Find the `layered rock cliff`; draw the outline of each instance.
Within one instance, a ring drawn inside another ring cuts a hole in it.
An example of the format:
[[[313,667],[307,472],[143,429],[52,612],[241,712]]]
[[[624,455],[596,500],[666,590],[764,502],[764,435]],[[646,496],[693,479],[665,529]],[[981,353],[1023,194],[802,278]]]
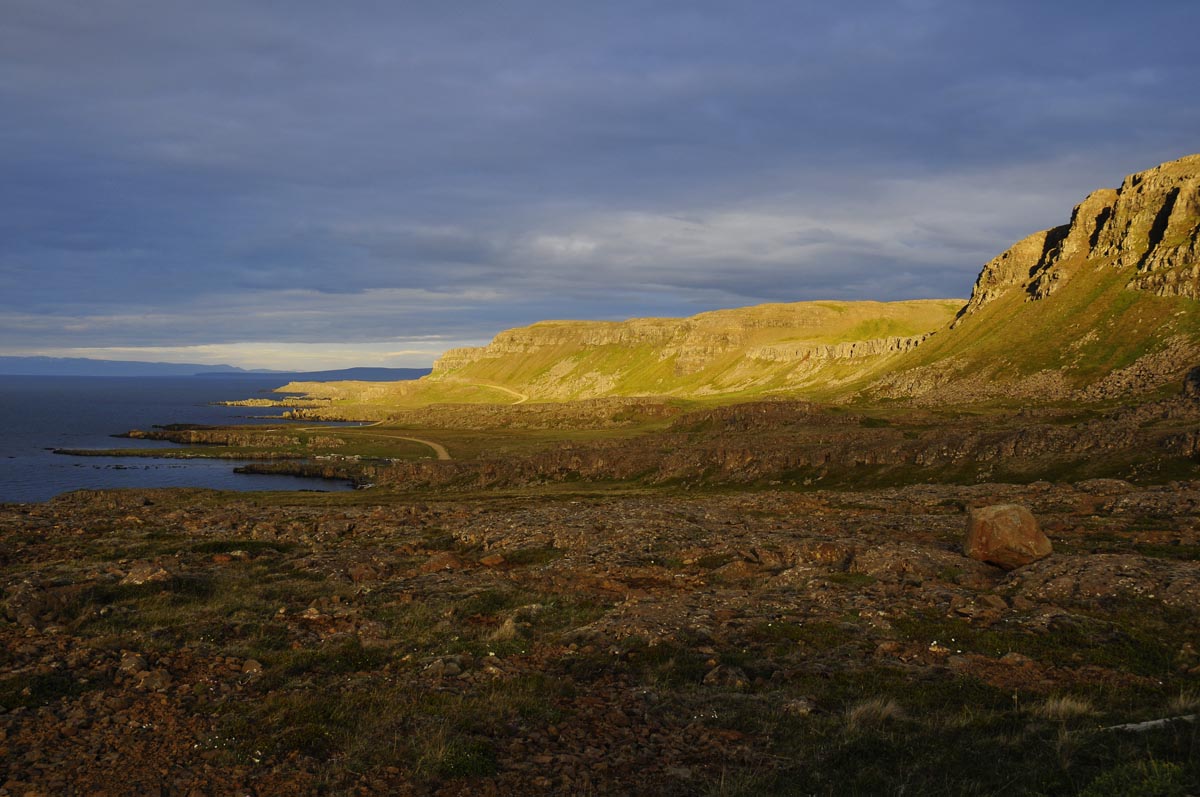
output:
[[[610,395],[713,395],[764,391],[817,382],[839,369],[870,370],[882,361],[912,350],[949,321],[962,302],[957,300],[926,300],[905,302],[813,302],[765,305],[704,313],[685,319],[644,318],[618,322],[552,321],[501,332],[488,346],[450,350],[435,364],[431,382],[499,384],[535,399],[576,399]]]
[[[1200,154],[1195,154],[1126,177],[1119,189],[1099,189],[1074,208],[1069,224],[1034,233],[984,265],[968,303],[959,316],[959,322],[1008,291],[1023,291],[1027,302],[1048,297],[1082,269],[1131,268],[1128,287],[1162,296],[1181,296],[1200,300]]]

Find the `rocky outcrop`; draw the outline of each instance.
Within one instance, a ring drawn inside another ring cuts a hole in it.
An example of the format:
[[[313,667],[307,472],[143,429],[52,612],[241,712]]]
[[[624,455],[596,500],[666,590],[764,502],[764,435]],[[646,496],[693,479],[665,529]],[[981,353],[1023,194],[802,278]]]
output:
[[[914,349],[935,333],[931,332],[922,335],[909,337],[891,337],[831,344],[789,343],[776,344],[754,347],[747,350],[747,357],[753,359],[779,362],[813,360],[821,361],[836,360],[846,360],[903,353]]]
[[[1014,288],[1028,286],[1034,275],[1044,272],[1058,253],[1057,245],[1068,235],[1068,226],[1061,226],[1035,233],[1023,239],[992,260],[985,264],[975,283],[971,297],[956,319],[955,326],[962,319]]]
[[[202,445],[271,448],[300,445],[300,438],[293,436],[283,436],[226,428],[180,428],[144,431],[140,430],[131,430],[116,437],[165,441],[186,445]]]
[[[1163,296],[1182,296],[1200,300],[1200,154],[1188,156],[1127,177],[1120,188],[1096,190],[1074,209],[1070,224],[1033,234],[985,265],[956,324],[997,298],[1016,289],[1026,294],[1026,301],[1042,299],[1052,294],[1082,267],[1110,267],[1131,269],[1129,287]]]

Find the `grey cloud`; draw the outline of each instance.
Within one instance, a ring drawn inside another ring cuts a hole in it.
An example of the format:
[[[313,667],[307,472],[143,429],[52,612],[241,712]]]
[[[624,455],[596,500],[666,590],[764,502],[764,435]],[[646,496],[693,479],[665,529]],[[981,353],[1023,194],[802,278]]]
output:
[[[693,312],[727,303],[812,298],[892,298],[964,294],[982,262],[1019,236],[1061,221],[1086,191],[1193,149],[1200,122],[1200,66],[1192,50],[1200,9],[1182,0],[1142,7],[1065,3],[865,2],[850,11],[819,4],[684,2],[398,4],[111,2],[9,0],[0,23],[0,286],[0,318],[27,318],[4,330],[4,346],[89,338],[116,341],[365,340],[432,333],[470,339],[546,316],[610,317]],[[139,324],[130,319],[162,311],[175,323]]]

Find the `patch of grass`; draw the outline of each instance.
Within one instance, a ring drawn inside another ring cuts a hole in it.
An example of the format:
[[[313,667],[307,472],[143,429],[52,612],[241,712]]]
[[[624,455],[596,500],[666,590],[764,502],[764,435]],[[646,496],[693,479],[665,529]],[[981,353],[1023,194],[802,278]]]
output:
[[[451,534],[446,533],[439,528],[435,527],[427,531],[421,542],[422,547],[427,550],[436,551],[452,551],[457,550],[461,547],[458,539]]]
[[[533,547],[501,552],[507,564],[518,566],[534,566],[543,565],[562,557],[565,552],[551,546]]]
[[[834,583],[849,587],[859,588],[868,586],[875,583],[876,579],[868,574],[838,571],[829,574],[824,577]]]
[[[492,745],[488,740],[476,737],[464,737],[457,735],[448,723],[433,728],[425,734],[420,745],[420,752],[413,767],[418,773],[440,777],[480,777],[495,773],[497,766],[495,752]]]
[[[1088,698],[1071,695],[1059,695],[1048,698],[1040,704],[1034,707],[1033,714],[1039,718],[1055,721],[1066,721],[1094,715],[1098,713],[1095,704]]]
[[[1186,561],[1200,561],[1200,545],[1176,544],[1139,544],[1132,546],[1137,553],[1150,557],[1181,560]]]
[[[1200,733],[1189,724],[1143,734],[1119,734],[1081,726],[1069,728],[1062,722],[1029,721],[1032,713],[1015,705],[1010,694],[969,678],[886,667],[870,667],[858,670],[816,671],[787,680],[786,692],[748,703],[736,717],[716,721],[772,740],[771,754],[779,767],[770,773],[754,772],[752,795],[830,795],[920,794],[924,795],[1075,794],[1091,784],[1114,782],[1127,789],[1148,782],[1162,786],[1142,765],[1148,759],[1167,764],[1166,782],[1195,789],[1200,771],[1195,753]],[[803,695],[819,709],[801,716],[787,713],[788,695]],[[1058,703],[1052,715],[1078,717],[1078,704],[1047,700]],[[1189,791],[1122,791],[1114,789],[1093,794],[1184,794]]]
[[[851,625],[830,621],[789,622],[785,621],[762,621],[755,624],[749,629],[748,636],[750,641],[767,646],[769,652],[777,656],[795,652],[798,646],[808,650],[833,650],[856,640],[856,631]]]
[[[955,618],[930,616],[917,614],[898,619],[894,624],[910,640],[928,643],[936,640],[963,650],[994,657],[1013,651],[1056,666],[1077,667],[1091,665],[1147,676],[1170,677],[1175,673],[1175,656],[1181,645],[1197,632],[1196,617],[1152,602],[1146,605],[1113,603],[1110,607],[1056,618],[1047,631],[1036,631],[1013,622],[981,628]]]
[[[859,733],[864,731],[881,727],[887,724],[904,718],[905,714],[900,706],[894,699],[885,697],[873,697],[855,704],[847,709],[845,713],[845,724],[847,733]]]
[[[512,724],[522,717],[556,721],[562,717],[553,704],[562,692],[557,683],[539,674],[483,686],[464,694],[395,686],[377,676],[350,682],[331,674],[316,677],[311,688],[268,692],[256,701],[226,705],[220,720],[223,735],[233,740],[233,747],[240,756],[287,758],[297,755],[312,759],[311,765],[329,775],[347,770],[362,771],[379,766],[399,766],[418,783],[429,783],[444,778],[481,778],[496,772],[496,744],[513,732]]]
[[[452,609],[453,616],[460,620],[467,620],[471,618],[494,618],[503,612],[516,608],[527,603],[525,597],[516,592],[496,589],[488,589],[473,594],[455,603]]]
[[[727,551],[722,553],[717,553],[707,554],[699,558],[696,563],[698,567],[707,570],[714,570],[732,562],[736,558],[735,554]]]
[[[1175,763],[1150,760],[1123,763],[1096,777],[1079,793],[1080,797],[1183,797],[1190,793],[1187,774],[1183,766]]]
[[[378,669],[392,657],[384,648],[366,647],[356,637],[344,640],[328,642],[319,647],[291,650],[271,656],[267,661],[267,685],[280,684],[289,679],[314,673],[325,675],[340,675]]]
[[[77,696],[102,684],[95,682],[84,683],[64,673],[50,673],[48,674],[29,674],[15,675],[0,679],[0,705],[7,709],[22,707],[31,708],[45,705],[58,700]]]
[[[251,539],[214,539],[195,543],[191,545],[191,550],[196,553],[213,554],[228,553],[234,551],[244,551],[252,555],[266,552],[275,553],[285,553],[295,549],[296,544],[283,541],[267,541]]]

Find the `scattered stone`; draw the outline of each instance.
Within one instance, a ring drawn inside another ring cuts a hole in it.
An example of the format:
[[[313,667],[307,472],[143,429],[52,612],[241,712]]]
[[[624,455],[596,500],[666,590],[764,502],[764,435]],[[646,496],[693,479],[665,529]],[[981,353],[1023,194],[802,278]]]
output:
[[[745,671],[738,667],[726,665],[718,665],[709,671],[703,678],[703,684],[707,686],[718,686],[727,688],[740,689],[746,688],[749,684],[749,679]]]
[[[347,573],[351,579],[355,584],[359,584],[378,580],[381,574],[378,569],[368,564],[362,563],[356,563],[351,565],[347,569]]]
[[[154,564],[146,563],[134,567],[121,581],[121,585],[141,585],[149,583],[160,583],[170,581],[173,575],[164,568]]]
[[[434,677],[458,677],[463,671],[463,660],[461,657],[454,656],[450,657],[444,657],[437,659],[425,668],[425,672]]]
[[[797,717],[801,717],[810,715],[814,709],[811,701],[805,697],[801,697],[786,701],[781,707],[783,711],[789,715]]]
[[[141,655],[134,653],[124,653],[118,666],[119,671],[128,674],[144,672],[148,667],[146,660]]]
[[[978,602],[991,609],[1002,611],[1009,609],[1007,602],[1001,596],[994,594],[985,594],[978,597]]]
[[[1010,570],[1026,565],[1044,558],[1052,553],[1052,546],[1049,539],[1043,534],[1035,518],[1026,507],[1015,504],[1000,504],[971,510],[968,517],[967,532],[964,550],[968,557]]]
[[[452,552],[442,552],[431,556],[420,568],[422,573],[434,573],[444,571],[451,571],[464,569],[466,565],[461,558]]]
[[[168,688],[172,682],[170,675],[166,671],[159,669],[141,672],[135,676],[137,685],[139,688],[150,691],[162,691]]]

